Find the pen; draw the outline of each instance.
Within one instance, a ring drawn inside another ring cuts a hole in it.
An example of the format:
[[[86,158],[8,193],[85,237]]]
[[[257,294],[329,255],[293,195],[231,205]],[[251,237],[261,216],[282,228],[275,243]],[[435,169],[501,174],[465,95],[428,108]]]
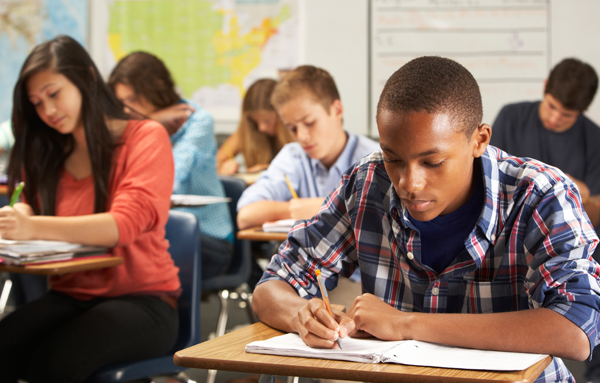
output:
[[[291,193],[293,198],[296,199],[299,197],[293,188],[286,174],[284,173],[283,173],[285,180],[289,189]]]
[[[20,182],[14,191],[11,197],[9,205],[11,207],[13,207],[14,203],[18,200],[25,185],[24,182]]]
[[[322,279],[320,270],[317,269],[315,272],[320,290],[324,301],[327,308],[331,316],[334,320],[335,322],[335,318],[333,315],[328,297],[327,289],[326,288],[323,279]],[[340,349],[342,349],[341,343],[341,339],[338,335],[337,343]]]

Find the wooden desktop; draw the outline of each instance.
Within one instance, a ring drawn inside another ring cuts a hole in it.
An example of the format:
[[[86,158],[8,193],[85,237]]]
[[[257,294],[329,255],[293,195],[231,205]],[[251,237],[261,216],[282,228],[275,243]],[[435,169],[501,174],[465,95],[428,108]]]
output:
[[[246,353],[244,349],[247,344],[255,341],[268,339],[284,334],[262,323],[258,323],[177,352],[173,355],[175,364],[182,367],[289,376],[296,376],[327,379],[380,382],[436,382],[443,381],[452,383],[469,382],[533,382],[551,362],[552,357],[548,357],[525,370],[508,372],[463,370],[413,366],[394,364],[372,364],[304,358],[279,356]]]

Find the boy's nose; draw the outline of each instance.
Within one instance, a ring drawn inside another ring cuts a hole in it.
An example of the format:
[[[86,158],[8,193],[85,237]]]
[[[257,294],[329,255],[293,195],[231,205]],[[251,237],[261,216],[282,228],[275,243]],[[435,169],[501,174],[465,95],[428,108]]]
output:
[[[421,175],[419,171],[408,169],[401,173],[399,183],[401,190],[405,193],[413,193],[422,190],[425,184],[424,179]]]

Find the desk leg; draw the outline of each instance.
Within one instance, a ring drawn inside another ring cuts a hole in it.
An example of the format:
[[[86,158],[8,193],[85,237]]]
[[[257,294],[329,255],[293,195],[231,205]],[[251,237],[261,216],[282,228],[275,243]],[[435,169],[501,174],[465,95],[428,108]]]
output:
[[[8,299],[12,286],[12,282],[10,278],[5,281],[1,296],[0,297],[0,319],[5,313],[5,311]]]
[[[264,374],[260,374],[259,376],[258,383],[275,383],[275,375]]]

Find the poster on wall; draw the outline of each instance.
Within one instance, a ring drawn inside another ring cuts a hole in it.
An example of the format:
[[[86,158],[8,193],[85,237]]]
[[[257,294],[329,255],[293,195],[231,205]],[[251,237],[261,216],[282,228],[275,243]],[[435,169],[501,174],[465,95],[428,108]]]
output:
[[[61,34],[69,35],[84,46],[86,46],[88,26],[88,0],[0,0],[0,123],[10,119],[12,111],[12,100],[14,87],[25,59],[32,49],[38,44]]]
[[[217,121],[234,121],[238,119],[245,90],[259,78],[277,78],[279,71],[290,69],[298,65],[300,59],[299,28],[299,0],[105,0],[107,8],[107,34],[104,66],[108,73],[121,58],[134,51],[146,51],[154,54],[164,62],[172,74],[182,96],[198,103],[210,112]]]

